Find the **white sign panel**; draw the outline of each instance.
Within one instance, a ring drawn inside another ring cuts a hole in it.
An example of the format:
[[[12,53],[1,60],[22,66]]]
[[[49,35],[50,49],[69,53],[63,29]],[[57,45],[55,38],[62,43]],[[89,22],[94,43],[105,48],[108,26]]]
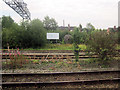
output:
[[[59,39],[59,33],[47,33],[47,39]]]

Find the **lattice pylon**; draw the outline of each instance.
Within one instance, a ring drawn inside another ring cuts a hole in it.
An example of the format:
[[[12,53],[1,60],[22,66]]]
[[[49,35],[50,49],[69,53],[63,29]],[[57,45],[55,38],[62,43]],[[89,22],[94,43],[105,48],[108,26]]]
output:
[[[22,1],[24,0],[2,0],[8,5],[16,12],[24,19],[22,20],[31,20],[31,16],[29,11],[27,7],[27,4]]]

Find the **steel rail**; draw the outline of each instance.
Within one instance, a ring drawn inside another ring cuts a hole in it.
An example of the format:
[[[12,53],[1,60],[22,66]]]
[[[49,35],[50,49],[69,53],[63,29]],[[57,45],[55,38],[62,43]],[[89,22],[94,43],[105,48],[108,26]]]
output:
[[[99,84],[106,82],[104,83],[108,82],[112,82],[110,81],[114,82],[118,82],[119,83],[120,82],[120,78],[114,78],[112,79],[105,79],[91,80],[85,80],[71,81],[59,81],[45,82],[6,82],[2,83],[2,86],[5,87],[14,86],[12,87],[18,86],[16,87],[20,86],[24,86],[37,85],[42,85],[40,86],[45,85],[50,85],[63,84],[63,85],[66,84],[78,84],[83,83],[81,84],[88,83],[86,84],[97,83],[101,83]]]
[[[82,72],[84,71],[78,72],[61,72],[47,73],[0,73],[0,75],[5,76],[11,76],[9,75],[15,76],[13,75],[17,76],[21,75],[19,76],[24,75],[54,75],[67,74],[89,74],[96,73],[94,74],[99,73],[116,73],[114,72],[120,73],[120,70],[107,70],[105,71],[86,71]]]

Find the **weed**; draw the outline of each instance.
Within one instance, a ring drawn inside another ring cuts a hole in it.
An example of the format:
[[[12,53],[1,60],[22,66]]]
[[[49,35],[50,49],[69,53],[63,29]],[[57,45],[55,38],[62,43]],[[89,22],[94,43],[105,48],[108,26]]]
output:
[[[21,68],[24,66],[22,65],[26,63],[26,61],[25,56],[19,51],[19,47],[17,50],[13,51],[13,48],[10,52],[10,50],[8,50],[8,54],[6,54],[5,53],[6,58],[6,62],[4,62],[5,66],[8,68],[12,69],[14,73],[14,69]],[[7,60],[7,55],[9,56],[10,60]]]

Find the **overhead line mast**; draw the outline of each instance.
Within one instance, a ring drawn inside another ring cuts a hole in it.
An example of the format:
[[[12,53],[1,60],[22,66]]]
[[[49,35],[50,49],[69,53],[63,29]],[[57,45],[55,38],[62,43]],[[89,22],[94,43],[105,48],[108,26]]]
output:
[[[27,7],[27,4],[22,1],[24,0],[2,0],[8,5],[16,12],[24,19],[22,20],[31,20],[31,15]]]

